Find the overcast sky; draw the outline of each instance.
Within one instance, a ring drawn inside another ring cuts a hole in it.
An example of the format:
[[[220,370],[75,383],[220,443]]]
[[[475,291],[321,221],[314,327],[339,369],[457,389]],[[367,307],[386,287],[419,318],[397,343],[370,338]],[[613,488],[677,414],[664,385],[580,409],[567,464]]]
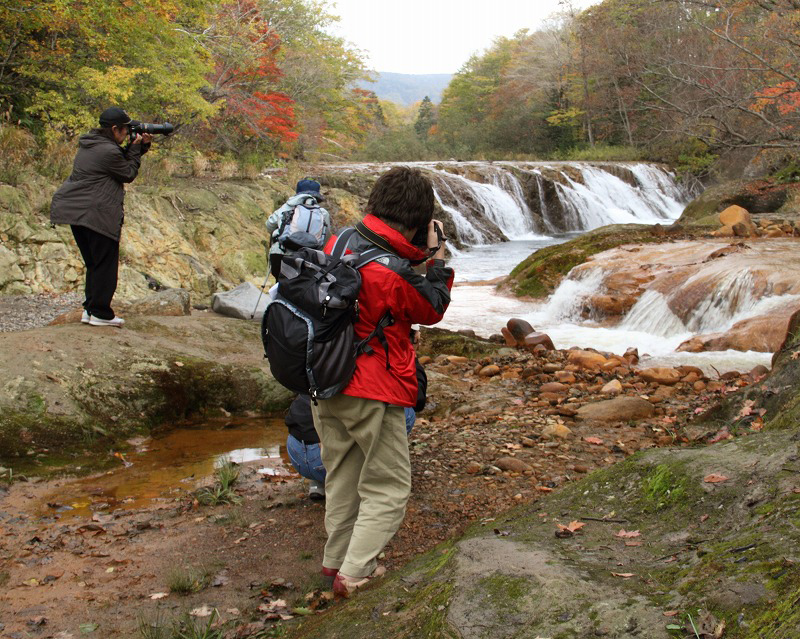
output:
[[[562,9],[556,0],[331,0],[331,13],[341,16],[340,22],[332,28],[332,32],[350,42],[367,56],[369,65],[375,71],[419,74],[456,72],[473,53],[484,51],[497,36],[511,36],[520,29],[527,28],[533,30],[552,14]],[[572,0],[577,10],[596,4],[599,0]]]

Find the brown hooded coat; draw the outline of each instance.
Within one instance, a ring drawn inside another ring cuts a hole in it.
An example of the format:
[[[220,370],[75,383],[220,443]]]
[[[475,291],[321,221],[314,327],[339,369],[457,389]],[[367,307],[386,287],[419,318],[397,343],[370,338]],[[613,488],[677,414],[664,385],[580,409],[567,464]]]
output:
[[[143,153],[147,151],[147,146],[138,144],[124,149],[114,141],[97,133],[89,133],[80,137],[78,152],[74,160],[72,174],[55,193],[51,203],[50,218],[52,223],[83,226],[119,242],[124,216],[124,184],[132,182],[137,176]]]

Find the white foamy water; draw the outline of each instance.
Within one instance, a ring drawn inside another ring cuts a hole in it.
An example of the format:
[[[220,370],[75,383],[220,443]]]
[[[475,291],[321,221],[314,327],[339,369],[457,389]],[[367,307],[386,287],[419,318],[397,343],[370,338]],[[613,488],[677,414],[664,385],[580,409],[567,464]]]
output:
[[[645,293],[623,323],[616,327],[601,327],[588,322],[578,322],[581,299],[595,290],[601,274],[588,271],[581,280],[565,280],[547,302],[525,302],[514,297],[498,294],[493,285],[462,284],[454,286],[450,305],[444,319],[437,326],[452,330],[471,329],[484,338],[498,333],[511,317],[526,319],[536,330],[547,333],[557,348],[588,347],[621,354],[631,347],[639,348],[641,366],[661,366],[694,365],[711,374],[733,370],[748,371],[758,364],[770,367],[771,353],[724,351],[699,353],[675,352],[677,346],[694,335],[668,308],[662,295],[653,291]],[[456,270],[456,281],[464,283],[489,280],[507,274],[520,260],[519,255],[542,247],[568,238],[519,242],[469,248],[449,262]],[[726,324],[751,316],[792,296],[781,296],[781,298],[767,298],[749,308],[749,313],[740,312],[728,317]]]

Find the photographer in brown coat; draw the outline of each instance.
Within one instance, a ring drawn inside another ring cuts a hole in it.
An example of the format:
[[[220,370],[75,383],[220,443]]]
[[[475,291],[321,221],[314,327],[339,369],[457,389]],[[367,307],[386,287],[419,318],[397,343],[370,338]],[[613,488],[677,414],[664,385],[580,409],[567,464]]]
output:
[[[69,224],[86,267],[84,312],[81,321],[96,326],[123,326],[124,320],[116,316],[110,305],[117,286],[121,228],[124,220],[124,184],[132,182],[137,176],[142,156],[149,148],[153,136],[147,133],[136,136],[127,147],[121,146],[130,135],[130,127],[138,124],[120,107],[109,107],[99,117],[99,127],[79,137],[79,150],[74,160],[72,174],[53,196],[50,217],[52,224]]]

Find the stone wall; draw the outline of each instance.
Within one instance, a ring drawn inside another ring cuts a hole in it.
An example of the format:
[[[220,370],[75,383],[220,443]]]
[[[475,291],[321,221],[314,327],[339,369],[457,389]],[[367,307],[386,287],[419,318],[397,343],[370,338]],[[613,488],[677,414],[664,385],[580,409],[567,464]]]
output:
[[[150,288],[171,287],[190,290],[195,303],[209,303],[212,293],[232,288],[246,281],[261,284],[266,272],[265,240],[267,236],[264,224],[266,217],[294,192],[284,179],[266,177],[255,180],[239,181],[215,181],[175,177],[168,186],[151,186],[133,183],[127,187],[125,223],[121,242],[120,277],[117,299],[138,298]],[[36,292],[82,291],[84,267],[68,227],[49,225],[49,202],[58,185],[38,176],[18,187],[0,184],[0,294],[26,294]],[[337,188],[330,188],[326,205],[336,221],[344,223],[356,218],[363,203],[359,197]]]

